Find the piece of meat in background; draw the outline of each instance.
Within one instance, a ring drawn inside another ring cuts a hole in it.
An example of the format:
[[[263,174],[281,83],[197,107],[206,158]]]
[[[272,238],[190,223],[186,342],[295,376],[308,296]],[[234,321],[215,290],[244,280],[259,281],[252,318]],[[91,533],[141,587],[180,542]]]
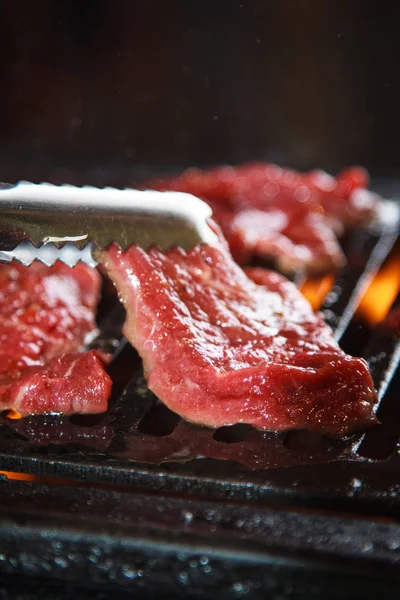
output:
[[[369,181],[367,173],[361,168],[355,167],[345,170],[335,178],[322,171],[317,170],[306,173],[302,173],[265,163],[250,163],[235,167],[224,166],[209,170],[189,169],[178,176],[164,179],[154,179],[148,182],[147,187],[163,190],[173,190],[191,193],[209,203],[213,210],[214,217],[221,227],[227,239],[234,257],[240,264],[248,264],[255,257],[272,260],[282,272],[291,274],[304,270],[314,274],[335,271],[344,264],[345,260],[337,238],[345,232],[369,221],[373,217],[378,200],[377,196],[367,189]]]

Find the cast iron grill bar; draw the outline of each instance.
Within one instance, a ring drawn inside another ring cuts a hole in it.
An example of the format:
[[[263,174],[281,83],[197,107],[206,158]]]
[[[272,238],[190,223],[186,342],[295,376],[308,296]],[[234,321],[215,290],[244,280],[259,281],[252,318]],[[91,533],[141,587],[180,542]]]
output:
[[[203,597],[236,598],[245,595],[257,600],[267,597],[286,597],[293,590],[303,590],[299,598],[322,597],[329,599],[375,597],[384,589],[386,598],[397,598],[399,579],[398,561],[399,527],[393,523],[378,523],[346,516],[319,515],[196,499],[186,499],[103,490],[75,488],[72,504],[70,488],[13,482],[0,485],[3,501],[0,513],[2,534],[0,542],[2,580],[9,575],[26,582],[25,576],[35,576],[42,596],[41,583],[48,578],[53,582],[64,582],[65,587],[73,583],[96,586],[101,592],[99,598],[116,598],[116,590],[128,590],[136,595],[143,591],[152,597],[173,598]],[[92,598],[88,589],[80,598]],[[301,585],[310,580],[313,587]],[[362,587],[362,594],[354,593]],[[111,588],[114,594],[106,595]]]

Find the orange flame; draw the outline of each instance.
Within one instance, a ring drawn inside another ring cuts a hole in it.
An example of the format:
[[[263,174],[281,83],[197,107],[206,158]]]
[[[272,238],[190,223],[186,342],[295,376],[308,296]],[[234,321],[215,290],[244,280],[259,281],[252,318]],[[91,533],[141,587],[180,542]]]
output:
[[[318,310],[333,287],[335,278],[332,273],[321,278],[316,279],[312,278],[307,279],[300,288],[301,292],[311,304],[313,310]]]
[[[375,325],[384,319],[387,315],[396,298],[400,291],[400,253],[395,251],[390,257],[374,278],[363,297],[357,310],[356,315],[371,325]]]

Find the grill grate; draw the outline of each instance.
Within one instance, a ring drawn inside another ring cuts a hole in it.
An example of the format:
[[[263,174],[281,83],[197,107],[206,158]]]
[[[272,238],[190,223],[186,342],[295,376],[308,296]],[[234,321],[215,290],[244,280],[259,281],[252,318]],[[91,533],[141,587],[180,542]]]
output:
[[[0,596],[35,598],[115,598],[140,597],[233,599],[247,595],[253,598],[369,598],[398,596],[400,532],[393,519],[400,519],[400,404],[400,380],[393,377],[400,359],[400,342],[393,330],[383,325],[372,330],[358,322],[353,314],[363,290],[396,244],[397,230],[389,225],[381,231],[363,232],[345,243],[349,261],[322,309],[344,350],[367,358],[380,399],[378,414],[382,424],[359,436],[339,441],[302,431],[280,434],[259,432],[248,426],[223,427],[215,431],[190,425],[162,405],[146,387],[138,355],[120,334],[125,312],[105,283],[104,298],[99,308],[100,334],[95,345],[114,354],[109,370],[114,383],[109,411],[104,415],[63,417],[32,417],[13,422],[0,417],[0,469],[59,478],[29,483],[1,480]],[[357,513],[357,519],[342,513]]]
[[[114,383],[110,409],[105,415],[69,418],[44,416],[29,417],[18,421],[0,420],[0,469],[140,486],[151,489],[251,499],[264,499],[306,506],[331,506],[385,514],[399,514],[400,502],[398,492],[399,458],[396,452],[400,428],[396,425],[398,384],[389,385],[400,357],[399,341],[389,332],[378,328],[373,333],[354,319],[354,313],[361,295],[395,244],[398,232],[394,219],[381,230],[364,231],[344,242],[349,262],[322,308],[326,320],[333,326],[344,350],[356,355],[363,355],[370,362],[375,384],[383,400],[378,413],[384,424],[361,436],[337,440],[303,431],[284,433],[259,432],[248,426],[223,427],[215,431],[186,423],[162,405],[146,387],[137,353],[121,337],[120,329],[125,313],[115,297],[100,307],[101,323],[97,347],[114,351],[114,358],[110,370]]]

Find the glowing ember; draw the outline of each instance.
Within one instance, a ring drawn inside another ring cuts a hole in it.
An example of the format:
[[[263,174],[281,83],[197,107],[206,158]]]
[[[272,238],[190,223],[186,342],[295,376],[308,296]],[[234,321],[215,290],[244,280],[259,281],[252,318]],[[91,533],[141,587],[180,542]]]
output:
[[[333,273],[317,279],[313,278],[307,278],[300,288],[301,292],[311,304],[313,310],[318,310],[322,305],[326,297],[333,287],[335,279]]]
[[[364,295],[358,308],[356,314],[371,325],[375,325],[384,319],[387,315],[396,298],[400,291],[400,252],[395,252],[389,259],[375,277]]]
[[[12,409],[11,409],[6,413],[6,417],[13,420],[17,420],[22,418],[22,417],[16,410]]]
[[[16,472],[0,471],[0,475],[4,475],[10,480],[32,481],[33,481],[37,478],[33,475],[24,473]]]

